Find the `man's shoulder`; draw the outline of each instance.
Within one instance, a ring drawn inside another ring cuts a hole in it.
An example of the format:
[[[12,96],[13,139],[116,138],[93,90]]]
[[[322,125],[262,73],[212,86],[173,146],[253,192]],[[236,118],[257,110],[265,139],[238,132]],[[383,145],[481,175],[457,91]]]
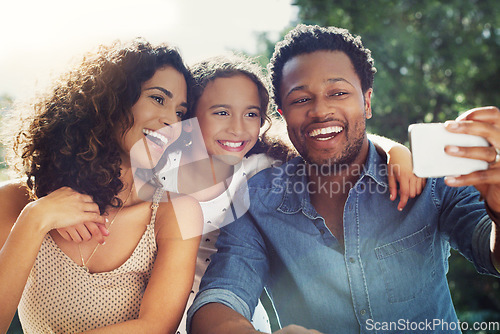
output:
[[[302,159],[298,157],[280,165],[274,165],[268,168],[262,170],[255,175],[249,180],[248,184],[250,188],[259,189],[263,189],[282,188],[284,184],[286,184],[288,179],[295,175],[300,164]]]

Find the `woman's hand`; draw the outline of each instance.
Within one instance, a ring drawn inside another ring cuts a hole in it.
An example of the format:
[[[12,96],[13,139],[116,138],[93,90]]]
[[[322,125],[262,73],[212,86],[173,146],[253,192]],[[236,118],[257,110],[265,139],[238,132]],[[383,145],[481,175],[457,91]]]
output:
[[[398,183],[399,185],[399,193],[400,199],[397,210],[402,211],[410,198],[414,198],[421,193],[426,183],[426,179],[417,177],[413,174],[412,159],[410,150],[401,144],[397,144],[390,149],[387,153],[388,159],[388,179],[390,195],[390,198],[393,202],[396,198],[398,193]]]
[[[105,237],[109,235],[109,232],[105,224],[101,224],[92,222],[86,222],[63,228],[56,228],[57,231],[65,240],[74,242],[79,243],[83,241],[88,241],[94,238],[98,243],[103,244],[105,243]]]
[[[88,195],[81,194],[67,187],[62,187],[39,199],[28,204],[23,210],[18,219],[24,219],[26,215],[31,215],[35,217],[42,231],[46,233],[53,229],[57,229],[79,224],[91,223],[105,225],[105,217],[100,215],[99,208],[97,204],[93,202],[92,198]]]

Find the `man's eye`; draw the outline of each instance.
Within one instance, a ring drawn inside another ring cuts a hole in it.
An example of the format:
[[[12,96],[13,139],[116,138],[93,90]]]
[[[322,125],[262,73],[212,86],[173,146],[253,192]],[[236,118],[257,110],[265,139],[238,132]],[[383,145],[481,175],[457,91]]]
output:
[[[336,93],[332,93],[328,96],[333,96],[333,97],[346,95],[349,93],[345,92],[334,92]]]
[[[160,96],[152,95],[153,96],[149,96],[157,102],[162,105],[164,105],[165,98],[164,100],[164,98]]]
[[[302,98],[295,100],[291,103],[294,104],[299,104],[304,103],[310,100],[310,98]]]

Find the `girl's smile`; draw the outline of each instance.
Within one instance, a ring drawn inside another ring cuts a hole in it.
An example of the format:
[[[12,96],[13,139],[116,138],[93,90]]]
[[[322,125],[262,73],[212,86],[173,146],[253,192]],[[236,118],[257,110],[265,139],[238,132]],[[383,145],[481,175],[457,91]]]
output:
[[[196,107],[195,114],[197,118],[202,132],[203,140],[209,155],[221,158],[225,161],[232,161],[239,162],[257,142],[261,124],[261,105],[256,84],[243,73],[229,77],[219,77],[209,83],[202,94]],[[229,157],[237,159],[224,159]]]

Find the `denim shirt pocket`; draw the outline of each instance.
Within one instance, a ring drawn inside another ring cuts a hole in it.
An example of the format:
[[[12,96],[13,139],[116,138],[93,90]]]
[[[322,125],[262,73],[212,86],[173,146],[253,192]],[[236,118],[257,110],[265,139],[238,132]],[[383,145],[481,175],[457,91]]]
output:
[[[431,228],[425,225],[422,229],[398,240],[379,247],[375,248],[375,254],[382,273],[388,297],[389,303],[405,302],[413,299],[418,295],[422,293],[425,288],[432,280],[436,272],[435,268],[433,240]]]

